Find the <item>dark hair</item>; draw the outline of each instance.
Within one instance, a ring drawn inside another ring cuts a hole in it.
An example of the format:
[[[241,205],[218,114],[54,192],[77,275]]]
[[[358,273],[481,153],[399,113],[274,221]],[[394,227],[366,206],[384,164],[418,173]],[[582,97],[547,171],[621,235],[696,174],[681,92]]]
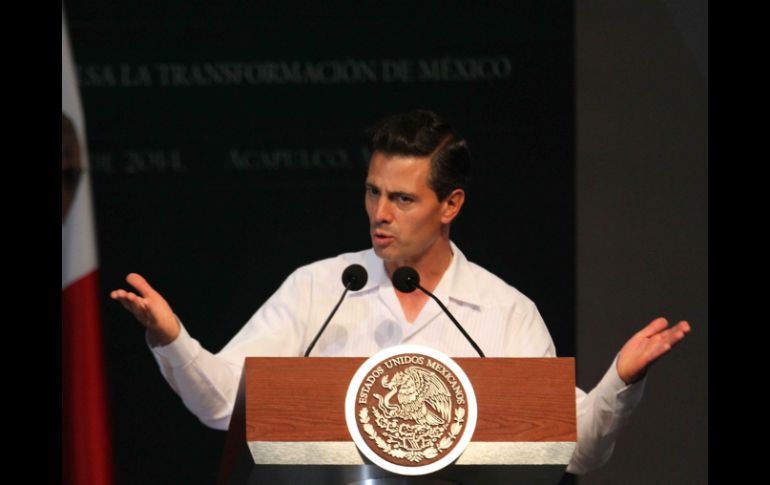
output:
[[[409,112],[393,115],[380,121],[367,131],[372,153],[380,152],[386,155],[430,157],[431,164],[428,185],[436,194],[439,200],[444,200],[456,188],[466,189],[470,176],[471,159],[466,141],[456,133],[452,127],[435,113],[425,110],[414,110]]]

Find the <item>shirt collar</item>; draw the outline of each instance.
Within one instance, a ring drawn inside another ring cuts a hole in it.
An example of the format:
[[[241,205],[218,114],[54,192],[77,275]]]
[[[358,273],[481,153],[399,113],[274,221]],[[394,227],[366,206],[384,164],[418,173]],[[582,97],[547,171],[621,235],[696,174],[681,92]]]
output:
[[[450,240],[450,246],[453,253],[453,258],[435,290],[434,294],[445,304],[448,298],[479,307],[481,306],[481,299],[477,289],[470,265],[464,255],[454,243]],[[392,287],[392,283],[388,277],[382,260],[370,249],[364,255],[365,264],[368,274],[367,284],[355,294],[362,294],[379,287]]]
[[[479,307],[481,306],[481,299],[476,284],[470,264],[464,255],[454,243],[450,241],[450,245],[454,255],[449,267],[442,278],[437,288],[442,290],[441,296],[436,296],[444,300],[448,297],[464,303]],[[446,283],[445,292],[441,287]]]
[[[384,287],[392,286],[392,282],[389,279],[385,270],[383,262],[375,253],[373,248],[364,253],[364,265],[368,274],[367,282],[365,286],[356,293],[361,294],[384,285]]]

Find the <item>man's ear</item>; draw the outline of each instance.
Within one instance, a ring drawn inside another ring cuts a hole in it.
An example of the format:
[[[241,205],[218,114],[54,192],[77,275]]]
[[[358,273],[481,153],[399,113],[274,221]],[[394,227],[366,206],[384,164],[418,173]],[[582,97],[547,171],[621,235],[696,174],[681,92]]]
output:
[[[443,201],[443,205],[441,222],[448,225],[459,213],[464,202],[465,198],[465,194],[463,190],[459,188],[453,190],[447,198]]]

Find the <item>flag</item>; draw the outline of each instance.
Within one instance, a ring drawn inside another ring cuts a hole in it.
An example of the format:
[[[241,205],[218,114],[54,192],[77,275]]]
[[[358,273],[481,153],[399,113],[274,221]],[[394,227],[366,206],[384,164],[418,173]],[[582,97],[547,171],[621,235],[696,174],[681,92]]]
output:
[[[84,121],[66,23],[65,13],[62,5],[62,460],[63,484],[112,484],[112,461],[102,343],[102,332],[99,307],[98,271],[96,245]]]

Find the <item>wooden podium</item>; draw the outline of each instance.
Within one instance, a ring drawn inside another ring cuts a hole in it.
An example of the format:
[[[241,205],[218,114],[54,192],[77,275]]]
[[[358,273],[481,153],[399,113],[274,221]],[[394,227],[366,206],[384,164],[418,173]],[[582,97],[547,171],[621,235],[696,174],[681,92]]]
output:
[[[246,360],[220,466],[219,484],[368,484],[372,483],[409,484],[418,483],[557,484],[564,472],[576,444],[575,372],[573,358],[454,358],[469,378],[475,391],[478,408],[478,419],[472,439],[463,453],[454,463],[434,473],[417,477],[401,477],[374,465],[359,452],[349,433],[346,423],[344,402],[349,382],[366,358],[301,358],[251,357]]]

